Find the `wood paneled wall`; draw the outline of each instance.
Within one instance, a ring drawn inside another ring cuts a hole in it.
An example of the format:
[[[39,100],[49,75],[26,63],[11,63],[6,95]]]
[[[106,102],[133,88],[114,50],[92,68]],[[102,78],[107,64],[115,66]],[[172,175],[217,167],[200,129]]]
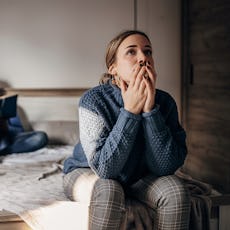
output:
[[[211,184],[216,188],[225,193],[230,193],[230,12],[230,1],[222,0],[193,0],[188,2],[188,43],[189,47],[188,51],[190,70],[186,80],[186,120],[185,118],[189,154],[185,164],[185,169],[194,177]]]

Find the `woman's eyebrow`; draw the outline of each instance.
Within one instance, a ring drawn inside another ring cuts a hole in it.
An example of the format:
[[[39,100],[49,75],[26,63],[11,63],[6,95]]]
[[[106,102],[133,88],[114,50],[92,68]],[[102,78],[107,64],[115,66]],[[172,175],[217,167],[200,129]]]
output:
[[[134,48],[138,46],[136,45],[130,45],[126,47],[126,49],[130,48]],[[145,45],[145,48],[151,48],[151,49],[153,48],[149,45]]]
[[[126,49],[131,48],[137,47],[137,45],[130,45],[126,47]]]

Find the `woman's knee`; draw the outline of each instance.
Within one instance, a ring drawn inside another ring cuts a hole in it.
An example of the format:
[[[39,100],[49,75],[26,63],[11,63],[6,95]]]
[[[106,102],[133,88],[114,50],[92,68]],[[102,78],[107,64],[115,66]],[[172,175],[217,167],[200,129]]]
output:
[[[109,203],[113,205],[122,206],[124,206],[125,200],[124,190],[123,189],[120,183],[115,180],[109,179],[102,179],[100,178],[95,182],[91,199],[91,204],[99,203],[103,205],[103,204],[107,204]]]
[[[124,192],[122,187],[117,181],[109,179],[98,179],[94,186],[90,204],[89,209],[89,229],[120,229],[121,223],[124,217],[125,209]]]
[[[175,206],[180,207],[189,207],[190,205],[190,195],[188,190],[185,186],[183,182],[176,176],[174,175],[170,175],[172,176],[167,176],[161,177],[156,180],[154,198],[155,196],[157,200],[156,205],[157,203],[157,208],[167,206],[171,206],[171,207]]]
[[[89,205],[90,201],[91,195],[93,191],[94,185],[98,178],[92,171],[91,169],[87,168],[78,168],[64,175],[63,180],[63,186],[65,195],[71,200],[81,202],[88,203]]]
[[[125,201],[125,197],[123,189],[121,185],[117,181],[110,179],[103,179],[99,178],[96,174],[94,174],[92,170],[88,168],[80,168],[74,170],[68,174],[64,175],[63,181],[63,185],[65,194],[70,200],[82,202],[87,203],[93,205],[97,205],[102,204],[100,205],[108,204],[122,206],[123,208]]]
[[[156,229],[188,229],[190,212],[190,196],[188,191],[182,181],[175,175],[167,176],[158,178],[153,184],[151,197],[156,197],[152,199],[154,200],[153,205],[156,211],[154,218],[154,222],[156,225]]]

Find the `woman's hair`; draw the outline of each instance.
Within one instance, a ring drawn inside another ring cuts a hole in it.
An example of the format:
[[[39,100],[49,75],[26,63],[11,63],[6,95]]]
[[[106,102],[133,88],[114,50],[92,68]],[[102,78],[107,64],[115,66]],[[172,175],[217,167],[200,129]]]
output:
[[[148,36],[143,32],[138,30],[128,30],[124,31],[119,34],[109,42],[108,47],[107,45],[105,60],[107,69],[109,69],[114,62],[115,64],[117,51],[120,45],[125,39],[131,35],[140,35],[144,36],[150,43],[150,40]],[[108,82],[113,77],[112,75],[108,73],[104,73],[101,78],[99,83],[102,84],[104,84]]]

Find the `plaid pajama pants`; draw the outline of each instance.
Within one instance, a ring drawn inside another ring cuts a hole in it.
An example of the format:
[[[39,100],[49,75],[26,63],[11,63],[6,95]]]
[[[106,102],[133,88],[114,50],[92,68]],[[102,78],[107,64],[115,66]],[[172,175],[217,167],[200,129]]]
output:
[[[79,168],[65,175],[63,182],[65,193],[71,200],[86,203],[89,207],[89,230],[119,230],[125,213],[125,196],[129,196],[144,203],[153,209],[154,217],[154,229],[159,230],[184,230],[189,229],[190,203],[190,197],[188,192],[178,177],[174,175],[159,177],[149,175],[143,178],[133,185],[124,194],[124,190],[122,187],[117,181],[109,179],[102,179],[93,173],[91,169],[87,168]]]

